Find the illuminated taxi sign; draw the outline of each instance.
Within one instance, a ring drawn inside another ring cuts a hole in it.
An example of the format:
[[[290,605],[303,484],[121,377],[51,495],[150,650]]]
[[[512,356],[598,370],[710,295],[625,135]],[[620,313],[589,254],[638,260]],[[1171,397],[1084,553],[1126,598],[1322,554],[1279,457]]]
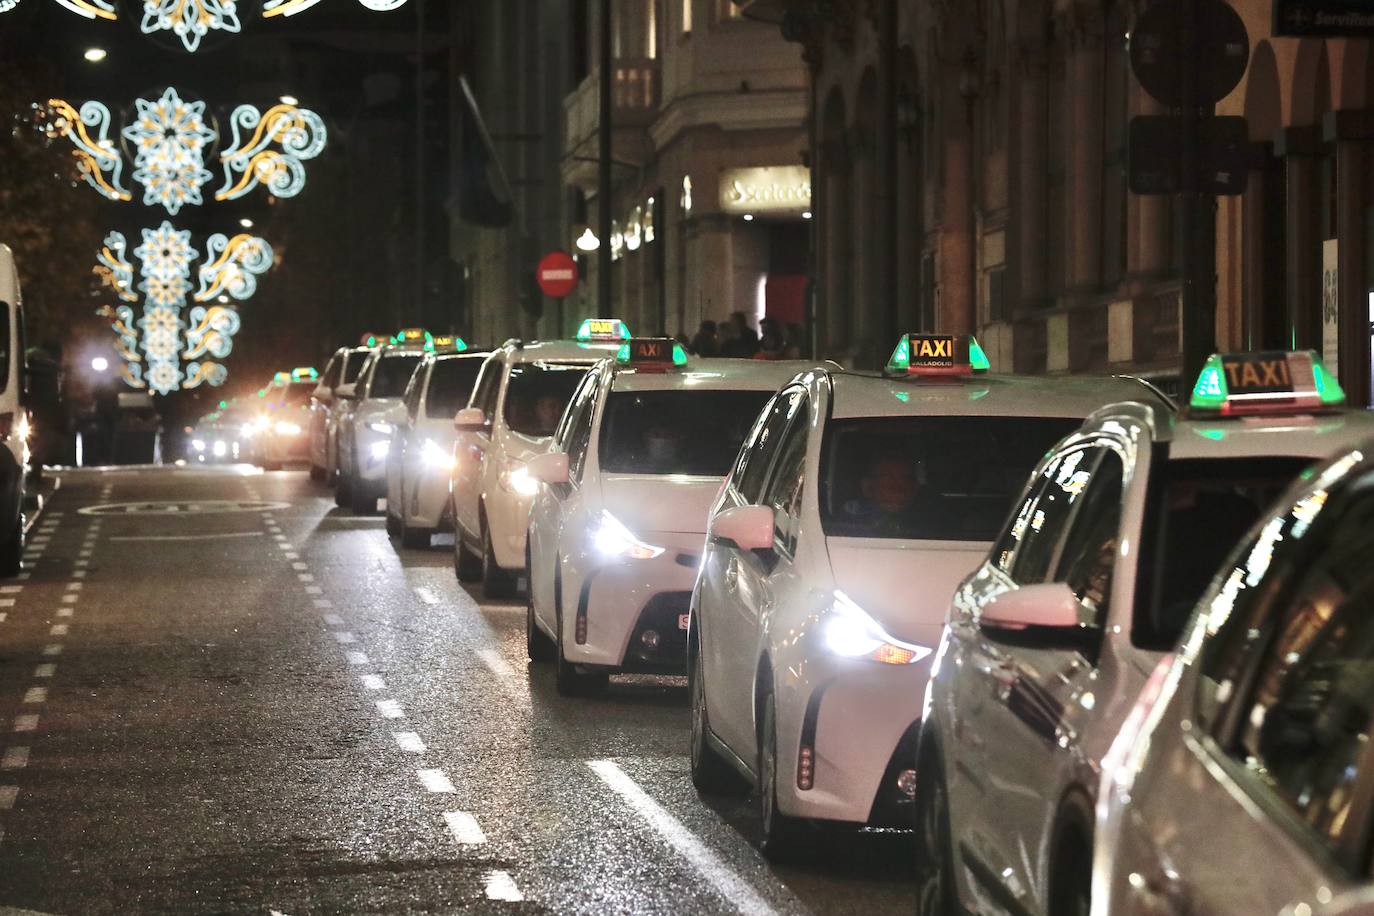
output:
[[[681,344],[671,338],[631,338],[621,345],[616,356],[617,364],[641,371],[651,372],[656,371],[662,372],[687,365],[687,355]]]
[[[626,325],[618,319],[585,319],[576,333],[576,339],[583,342],[604,341],[621,341],[631,339],[631,335]]]
[[[934,376],[962,376],[990,370],[990,362],[974,337],[967,335],[929,334],[907,334],[899,342],[886,367],[886,372],[891,375]]]
[[[432,338],[432,349],[436,351],[465,352],[468,348],[467,343],[460,337],[453,335],[439,335]]]
[[[1295,412],[1342,406],[1345,402],[1345,394],[1335,377],[1326,368],[1315,350],[1289,352],[1277,351],[1212,355],[1206,362],[1195,384],[1189,403],[1192,413],[1213,413],[1225,416],[1248,414]]]
[[[274,374],[273,379],[273,384],[284,384],[289,381],[291,377],[290,373],[283,371],[279,371]]]
[[[319,375],[318,371],[312,367],[299,367],[292,370],[291,375],[291,379],[295,381],[316,380]]]
[[[378,346],[387,339],[385,335],[373,332],[369,332],[362,335],[360,340],[360,344],[369,348]]]
[[[411,347],[419,346],[427,350],[433,349],[433,335],[425,329],[419,328],[406,328],[401,330],[389,340],[390,344]]]

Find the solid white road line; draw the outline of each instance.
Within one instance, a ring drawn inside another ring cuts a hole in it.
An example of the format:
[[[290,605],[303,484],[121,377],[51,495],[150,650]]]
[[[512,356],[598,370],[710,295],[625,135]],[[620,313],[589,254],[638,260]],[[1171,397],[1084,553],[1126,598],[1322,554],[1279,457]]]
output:
[[[25,715],[16,716],[13,726],[13,732],[18,733],[32,732],[36,730],[40,717],[36,714],[27,714]]]
[[[493,870],[487,873],[485,890],[488,899],[500,901],[513,902],[523,901],[524,898],[510,874],[504,870]]]
[[[426,586],[415,586],[413,590],[419,599],[423,602],[429,605],[437,605],[441,602],[439,596],[430,588]]]
[[[381,676],[368,674],[370,675],[362,675],[360,679],[365,689],[374,690],[381,690],[385,689],[385,684]]]
[[[383,700],[375,702],[380,713],[384,718],[393,719],[405,718],[404,712],[399,702],[394,700]]]
[[[417,771],[417,775],[426,790],[432,793],[444,793],[451,794],[457,791],[445,773],[439,769],[421,769]]]
[[[0,760],[0,770],[22,769],[28,764],[30,749],[27,747],[11,747],[6,750]]]
[[[22,699],[22,703],[27,704],[39,704],[45,702],[47,698],[47,688],[43,687],[32,687],[27,689]]]
[[[503,680],[512,680],[515,676],[515,671],[495,649],[486,648],[478,650],[477,654],[484,664],[499,678]]]
[[[594,760],[586,763],[603,781],[647,822],[727,900],[742,914],[774,914],[773,908],[744,881],[733,872],[676,818],[654,800],[614,762],[609,760]]]
[[[359,666],[365,666],[369,664],[369,659],[365,653],[356,651],[347,652],[347,660],[350,665]]]
[[[400,748],[409,753],[420,754],[424,754],[427,750],[426,746],[420,738],[418,734],[414,732],[398,732],[393,734],[393,737]]]
[[[457,811],[443,813],[444,819],[455,840],[462,845],[478,845],[486,843],[487,839],[475,817],[467,812]]]

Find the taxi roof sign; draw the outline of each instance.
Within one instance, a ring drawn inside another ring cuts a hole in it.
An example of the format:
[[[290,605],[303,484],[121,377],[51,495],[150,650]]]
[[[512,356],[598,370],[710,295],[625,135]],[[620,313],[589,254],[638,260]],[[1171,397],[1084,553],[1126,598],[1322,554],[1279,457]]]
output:
[[[672,338],[631,338],[622,344],[617,352],[616,363],[639,371],[654,372],[662,372],[685,366],[687,362],[687,355],[682,345]]]
[[[391,337],[389,342],[394,345],[421,345],[426,349],[432,349],[433,343],[433,335],[425,329],[419,328],[403,328],[395,336]]]
[[[1294,412],[1343,406],[1346,400],[1344,391],[1314,350],[1300,351],[1269,351],[1246,353],[1214,354],[1208,358],[1195,384],[1189,403],[1190,412],[1229,416]]]
[[[437,351],[441,349],[460,353],[468,350],[468,345],[462,338],[455,335],[439,335],[432,338],[432,348]]]
[[[310,380],[318,379],[319,373],[314,367],[297,367],[291,371],[291,379],[295,381]]]
[[[884,369],[888,375],[932,376],[962,376],[989,371],[990,363],[981,347],[973,336],[967,335],[910,333],[902,337]]]
[[[285,371],[279,371],[274,374],[273,379],[273,383],[285,383],[291,380],[291,374]]]
[[[361,345],[369,347],[375,347],[382,343],[385,339],[385,335],[373,332],[362,334],[360,341]]]
[[[596,319],[590,318],[584,320],[576,333],[576,339],[583,342],[594,341],[622,341],[631,339],[631,334],[625,323],[618,319]]]

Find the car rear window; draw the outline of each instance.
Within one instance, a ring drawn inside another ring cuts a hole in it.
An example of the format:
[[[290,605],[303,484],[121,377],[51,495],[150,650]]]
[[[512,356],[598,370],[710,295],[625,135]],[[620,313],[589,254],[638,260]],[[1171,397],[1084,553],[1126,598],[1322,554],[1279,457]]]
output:
[[[674,391],[614,392],[609,396],[602,419],[599,460],[603,472],[663,475],[674,474],[724,477],[729,471],[743,441],[772,392],[768,391]]]
[[[535,437],[551,437],[562,415],[578,384],[591,367],[587,365],[564,365],[549,363],[534,363],[511,367],[504,403],[504,415],[507,426],[516,432]]]
[[[1032,470],[1056,442],[1080,427],[1081,419],[983,416],[910,416],[831,421],[825,434],[818,487],[823,529],[831,536],[971,541],[993,541]]]

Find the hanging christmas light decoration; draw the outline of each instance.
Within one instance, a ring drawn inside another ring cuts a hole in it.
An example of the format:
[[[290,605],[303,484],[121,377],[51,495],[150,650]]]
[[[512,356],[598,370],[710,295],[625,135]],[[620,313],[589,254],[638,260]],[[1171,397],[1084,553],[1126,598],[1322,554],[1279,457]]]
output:
[[[143,0],[144,13],[140,28],[146,36],[170,30],[181,41],[187,52],[194,53],[200,46],[201,42],[210,31],[237,33],[242,31],[235,0]]]
[[[291,16],[304,11],[316,5],[322,0],[265,0],[263,12],[264,19],[278,16]],[[359,0],[360,4],[369,10],[382,12],[394,10],[403,5],[408,0]]]
[[[97,256],[99,265],[97,270],[105,284],[111,287],[119,298],[128,302],[136,302],[138,297],[133,285],[133,268],[126,256],[127,243],[122,233],[112,231],[104,241],[104,246]]]
[[[86,182],[103,195],[112,200],[129,201],[132,195],[120,184],[123,162],[115,145],[109,138],[110,113],[104,105],[96,101],[89,101],[83,104],[79,113],[68,103],[59,99],[53,99],[48,102],[49,117],[43,129],[49,138],[68,137],[74,145],[73,155],[78,161],[80,170]],[[93,139],[86,128],[98,128],[98,139]]]
[[[263,239],[241,233],[230,239],[222,234],[214,234],[207,241],[207,261],[199,270],[199,288],[195,296],[196,302],[206,302],[224,293],[240,301],[250,298],[256,290],[256,278],[273,265],[272,249]]]
[[[162,205],[170,215],[175,215],[184,204],[202,204],[201,187],[213,176],[204,167],[204,153],[207,146],[215,141],[217,134],[205,121],[205,102],[184,102],[174,88],[170,87],[156,100],[135,99],[136,120],[124,128],[121,135],[134,146],[135,153],[133,178],[144,186],[144,205]]]
[[[190,311],[190,321],[186,334],[186,347],[182,356],[187,359],[196,359],[207,353],[219,359],[227,357],[232,349],[232,338],[240,329],[240,317],[236,310],[217,305],[212,307],[196,306]]]
[[[100,18],[113,21],[117,18],[117,12],[113,0],[54,0],[61,6],[88,19]]]
[[[294,197],[305,184],[305,170],[302,160],[314,159],[323,149],[327,136],[323,120],[312,111],[283,103],[272,108],[264,115],[251,105],[240,105],[229,118],[233,132],[233,145],[219,155],[224,165],[225,184],[215,195],[216,200],[238,199],[260,184],[266,185],[271,193],[280,198]],[[241,138],[240,130],[253,132],[246,140]],[[274,144],[280,144],[281,151],[269,148]]]

